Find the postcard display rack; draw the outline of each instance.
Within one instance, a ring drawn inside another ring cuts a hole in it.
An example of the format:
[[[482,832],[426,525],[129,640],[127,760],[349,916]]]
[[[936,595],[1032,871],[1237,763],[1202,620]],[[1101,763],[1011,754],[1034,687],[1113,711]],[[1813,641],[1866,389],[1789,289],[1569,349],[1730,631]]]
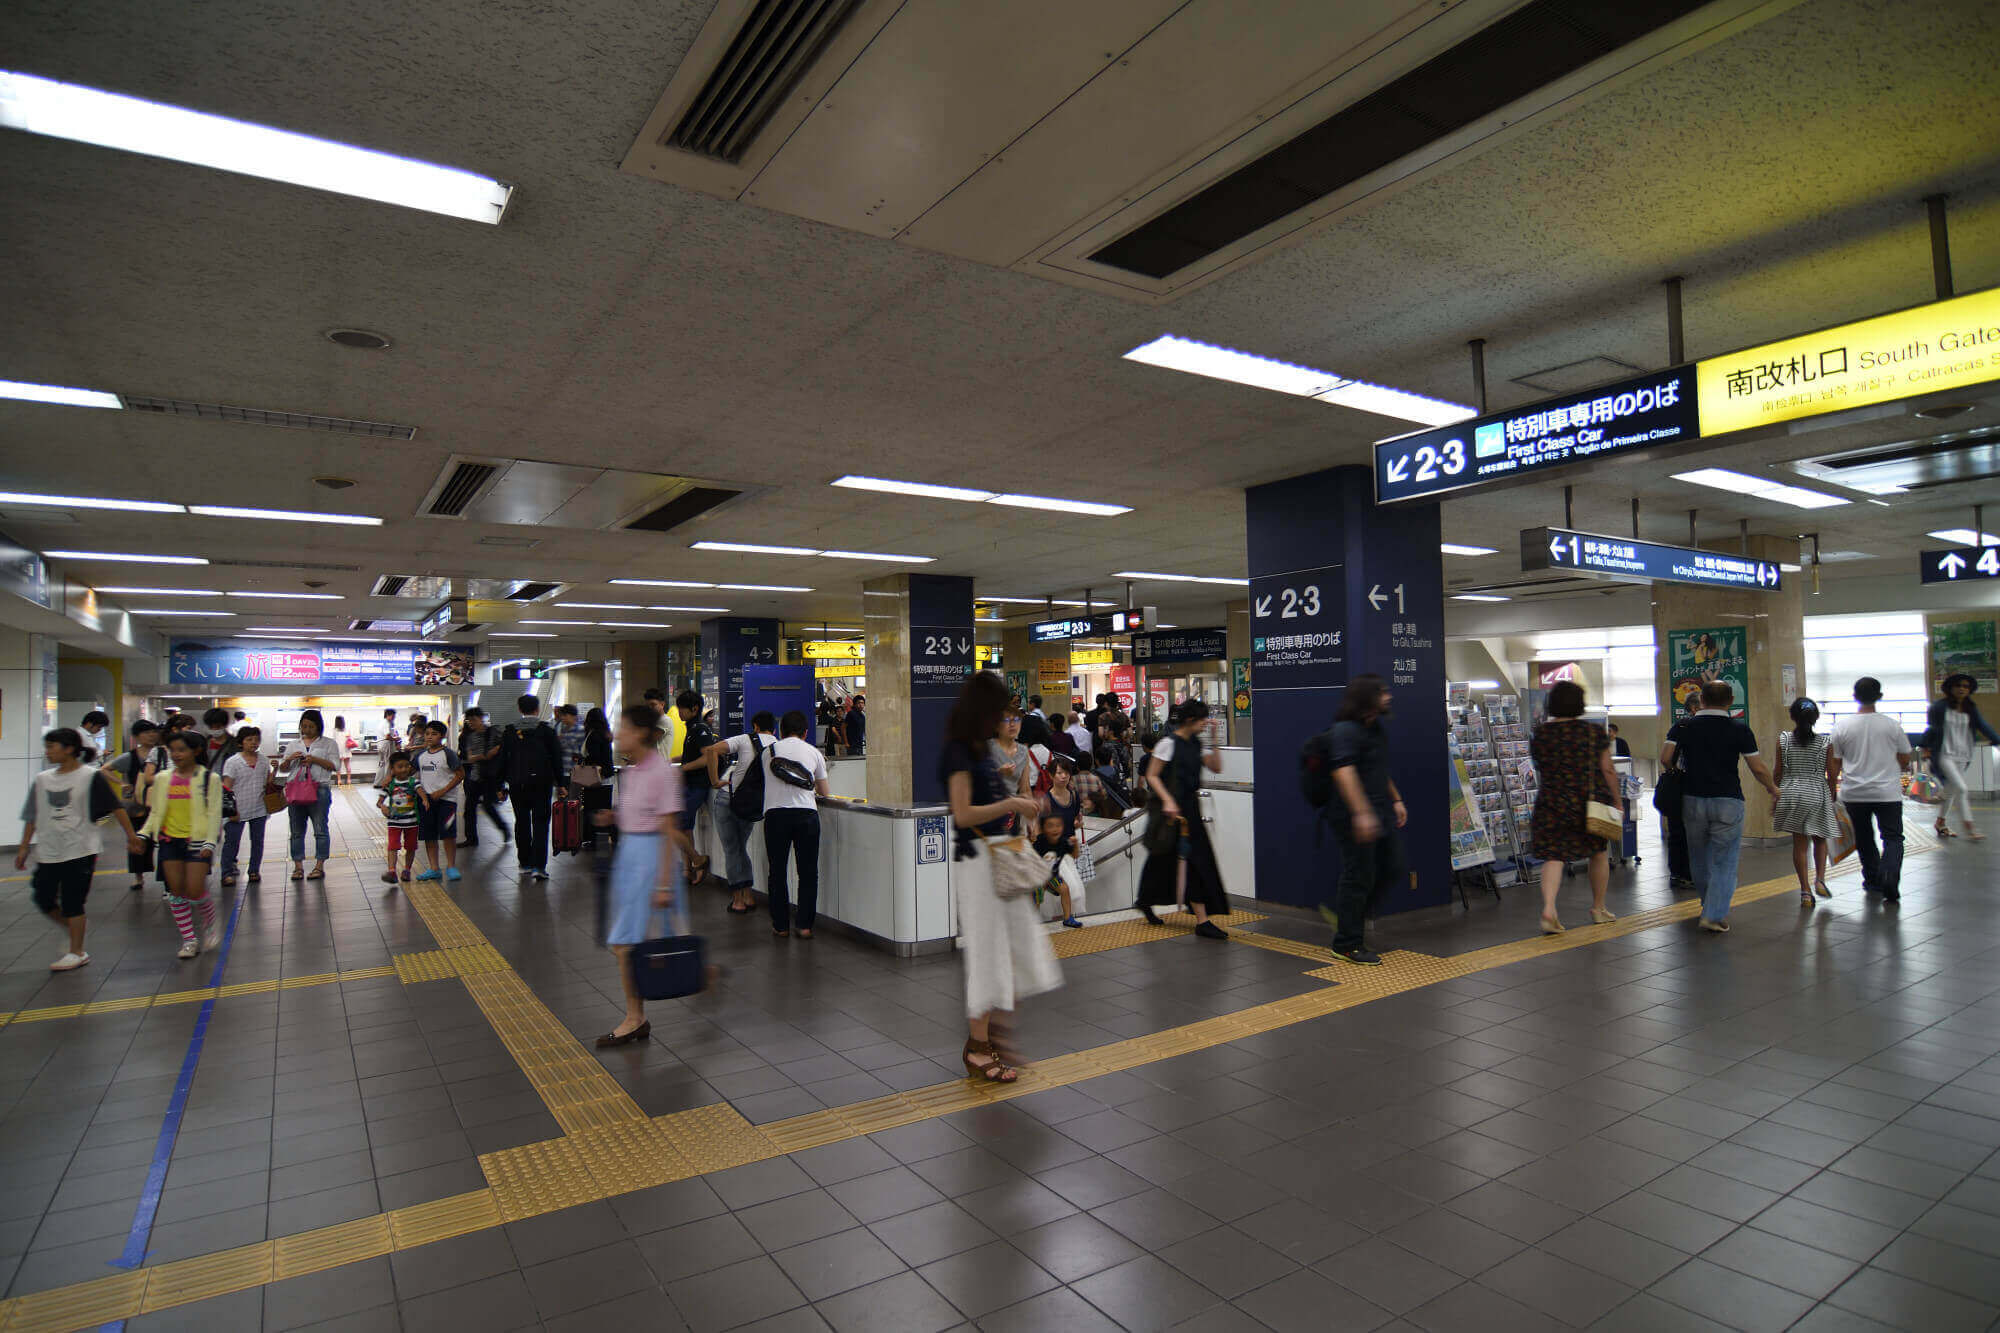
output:
[[[1530,822],[1537,789],[1529,752],[1528,731],[1521,719],[1520,700],[1513,695],[1487,695],[1480,705],[1453,711],[1453,749],[1465,760],[1474,798],[1493,844],[1495,860],[1490,869],[1496,889],[1517,882],[1521,868],[1532,864]]]

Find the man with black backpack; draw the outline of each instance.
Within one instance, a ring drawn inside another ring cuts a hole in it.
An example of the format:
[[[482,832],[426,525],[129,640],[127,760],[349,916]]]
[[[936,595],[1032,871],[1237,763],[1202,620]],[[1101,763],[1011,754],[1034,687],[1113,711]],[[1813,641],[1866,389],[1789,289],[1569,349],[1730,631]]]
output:
[[[1366,672],[1350,679],[1333,728],[1307,740],[1300,755],[1301,788],[1306,799],[1334,829],[1341,853],[1341,867],[1332,909],[1320,908],[1336,927],[1331,951],[1342,961],[1361,966],[1379,966],[1382,959],[1365,945],[1365,921],[1369,908],[1403,873],[1399,831],[1407,821],[1407,811],[1390,775],[1388,741],[1381,721],[1390,713],[1391,695],[1381,676]]]
[[[765,774],[762,753],[775,742],[776,718],[768,711],[759,711],[750,720],[750,731],[708,746],[704,752],[710,785],[714,790],[710,808],[732,898],[728,911],[741,916],[754,910],[754,873],[748,850],[750,834],[763,815]]]
[[[539,698],[526,693],[518,698],[519,720],[505,729],[500,744],[500,769],[510,789],[515,822],[515,836],[519,866],[524,876],[546,882],[553,794],[562,770],[562,752],[556,731],[539,717]]]

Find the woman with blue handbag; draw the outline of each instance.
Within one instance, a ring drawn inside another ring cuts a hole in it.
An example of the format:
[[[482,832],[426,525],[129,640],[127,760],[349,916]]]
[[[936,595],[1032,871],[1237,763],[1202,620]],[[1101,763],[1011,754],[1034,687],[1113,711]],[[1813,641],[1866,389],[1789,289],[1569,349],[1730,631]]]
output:
[[[652,927],[657,912],[666,914],[670,933],[681,938],[691,934],[686,898],[678,868],[691,848],[678,818],[682,799],[679,769],[658,754],[662,733],[657,714],[647,705],[636,705],[622,711],[615,735],[616,749],[627,759],[614,786],[614,811],[618,835],[610,875],[606,938],[617,959],[627,1009],[621,1024],[595,1041],[601,1049],[646,1041],[651,1028],[631,970],[632,950],[655,936]],[[684,856],[669,854],[669,840]]]

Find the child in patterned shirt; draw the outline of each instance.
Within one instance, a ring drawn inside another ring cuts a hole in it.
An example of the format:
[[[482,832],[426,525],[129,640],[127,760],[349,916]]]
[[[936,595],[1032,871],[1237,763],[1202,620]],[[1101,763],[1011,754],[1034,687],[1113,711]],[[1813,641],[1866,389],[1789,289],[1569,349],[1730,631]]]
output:
[[[399,750],[390,756],[388,780],[377,803],[387,822],[387,867],[381,878],[384,883],[396,883],[399,879],[396,863],[398,850],[403,852],[400,882],[410,882],[418,840],[421,809],[429,800],[414,772],[413,760],[407,752]]]

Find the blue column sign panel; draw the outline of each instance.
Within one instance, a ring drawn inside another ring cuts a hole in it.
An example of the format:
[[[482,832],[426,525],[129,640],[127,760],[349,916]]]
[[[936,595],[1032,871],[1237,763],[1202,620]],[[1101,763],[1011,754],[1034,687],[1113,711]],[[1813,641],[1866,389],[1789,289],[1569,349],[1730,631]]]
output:
[[[1920,551],[1920,578],[1923,583],[1977,582],[1983,580],[2000,579],[2000,546],[1989,545],[1984,547]]]
[[[743,672],[747,666],[777,664],[780,650],[780,624],[775,619],[717,618],[701,622],[702,693],[716,710],[723,737],[739,734],[746,730],[743,703]]]
[[[1251,597],[1251,685],[1257,724],[1254,743],[1256,896],[1303,907],[1327,901],[1338,877],[1338,844],[1316,832],[1316,815],[1299,790],[1298,751],[1309,737],[1331,725],[1353,674],[1381,674],[1393,693],[1393,712],[1386,722],[1392,776],[1411,814],[1401,842],[1414,882],[1395,885],[1376,907],[1381,914],[1437,905],[1450,901],[1448,735],[1437,719],[1444,694],[1442,562],[1438,511],[1434,503],[1377,508],[1370,468],[1342,467],[1257,487],[1245,492]]]
[[[910,627],[910,742],[913,799],[920,805],[943,802],[946,791],[936,772],[943,748],[946,721],[965,680],[975,668],[973,581],[967,577],[909,574],[908,612]]]
[[[1321,689],[1344,682],[1347,647],[1346,587],[1343,565],[1335,564],[1271,575],[1253,576],[1250,587],[1252,680],[1254,690]]]
[[[781,665],[751,663],[742,667],[740,712],[744,718],[754,717],[759,711],[770,711],[775,718],[782,719],[789,710],[802,711],[807,719],[806,740],[818,745],[816,710],[818,682],[811,664]],[[740,734],[732,729],[725,736]]]

